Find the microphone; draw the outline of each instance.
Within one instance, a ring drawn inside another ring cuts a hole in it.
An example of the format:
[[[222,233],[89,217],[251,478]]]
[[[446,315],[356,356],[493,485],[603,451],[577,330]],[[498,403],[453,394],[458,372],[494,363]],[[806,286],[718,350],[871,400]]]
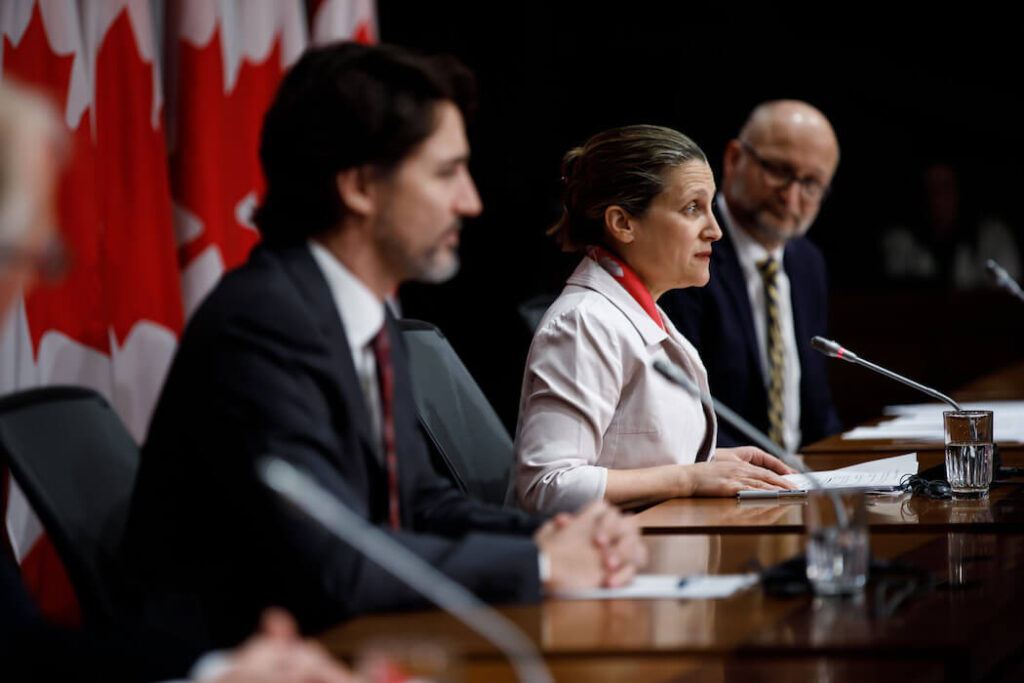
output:
[[[825,488],[813,473],[794,455],[786,451],[736,412],[702,392],[698,386],[675,364],[667,360],[659,359],[653,362],[654,368],[671,382],[679,386],[715,412],[723,420],[738,430],[753,443],[781,460],[805,476],[814,488],[825,493],[831,501],[836,513],[837,524],[842,529],[849,528],[848,514],[833,490]]]
[[[268,455],[259,459],[256,466],[259,478],[278,495],[318,522],[334,535],[358,551],[442,609],[459,619],[472,630],[498,647],[511,663],[519,680],[550,683],[553,679],[531,640],[510,621],[481,601],[469,591],[443,574],[359,516],[319,484],[307,473],[278,457]]]
[[[887,377],[902,383],[948,404],[958,411],[962,410],[961,406],[950,397],[934,389],[921,384],[871,362],[861,358],[834,341],[826,339],[820,336],[815,336],[810,341],[813,348],[825,355],[843,360],[863,366]]]
[[[1016,281],[993,259],[988,259],[985,265],[986,269],[994,283],[996,285],[1019,300],[1024,301],[1024,292]]]

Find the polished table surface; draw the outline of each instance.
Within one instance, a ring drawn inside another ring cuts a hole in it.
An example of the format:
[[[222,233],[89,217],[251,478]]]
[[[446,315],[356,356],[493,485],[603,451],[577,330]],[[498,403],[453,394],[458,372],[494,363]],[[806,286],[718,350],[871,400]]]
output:
[[[970,531],[990,533],[1024,533],[1024,479],[1017,484],[997,485],[991,489],[989,498],[978,500],[932,500],[904,493],[898,496],[867,496],[868,524],[872,533],[912,533],[958,531]],[[802,531],[806,506],[805,498],[745,501],[719,498],[676,499],[663,502],[638,514],[637,519],[644,534],[716,533],[793,533]]]
[[[1017,627],[1024,604],[1024,583],[1018,580],[1024,565],[1024,535],[952,533],[873,535],[872,552],[879,559],[898,560],[919,570],[915,592],[899,597],[913,586],[899,577],[873,582],[862,600],[815,599],[808,595],[773,597],[758,586],[721,600],[547,600],[541,604],[500,608],[535,642],[559,680],[619,680],[628,673],[640,680],[756,680],[767,663],[773,676],[855,681],[872,671],[914,680],[934,680],[945,677],[967,680],[1019,669],[1017,655],[1024,646],[1024,629]],[[433,645],[444,649],[467,680],[510,680],[511,672],[495,649],[446,615],[433,611],[370,616],[357,619],[323,634],[320,639],[334,654],[345,656],[374,647],[406,652]],[[750,571],[752,562],[765,567],[803,552],[802,534],[724,534],[648,537],[652,572],[685,575],[697,573],[726,574]]]
[[[541,652],[557,681],[721,681],[804,680],[847,681],[1024,680],[1024,515],[1024,478],[994,485],[988,498],[976,501],[936,500],[906,496],[872,498],[867,512],[873,558],[896,561],[919,570],[912,585],[907,577],[873,577],[860,600],[772,596],[759,585],[729,598],[713,600],[546,600],[541,604],[504,607],[499,610],[521,628]],[[669,500],[637,514],[652,556],[647,572],[681,575],[738,573],[769,566],[802,553],[804,500],[743,502],[711,498]],[[361,617],[322,634],[320,640],[336,655],[348,658],[377,648],[396,653],[442,652],[453,680],[514,681],[513,671],[494,647],[437,610]],[[898,453],[917,452],[921,470],[943,462],[943,444],[889,441],[850,441],[834,436],[803,449],[804,460],[813,470],[828,470]],[[1024,395],[1024,362],[979,380],[953,395],[962,400],[990,400]],[[1024,466],[1024,444],[999,444],[1004,465]]]

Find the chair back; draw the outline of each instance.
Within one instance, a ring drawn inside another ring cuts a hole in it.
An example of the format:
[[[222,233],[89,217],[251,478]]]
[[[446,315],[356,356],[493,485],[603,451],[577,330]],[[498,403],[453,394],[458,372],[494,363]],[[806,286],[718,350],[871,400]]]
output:
[[[420,423],[434,449],[435,462],[440,461],[455,484],[478,499],[500,505],[504,503],[513,464],[513,443],[504,426],[483,393],[440,330],[431,324],[416,320],[405,319],[398,321],[409,352],[414,393]]]
[[[0,399],[0,460],[4,461],[35,511],[66,568],[77,595],[86,623],[108,623],[116,619],[120,580],[117,557],[140,455],[138,446],[102,396],[82,387],[54,386],[20,392]]]

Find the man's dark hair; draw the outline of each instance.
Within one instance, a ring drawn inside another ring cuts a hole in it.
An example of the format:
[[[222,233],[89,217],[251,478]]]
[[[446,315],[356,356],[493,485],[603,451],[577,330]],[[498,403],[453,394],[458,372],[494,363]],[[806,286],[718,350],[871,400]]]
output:
[[[475,103],[475,82],[471,73],[453,57],[423,55],[406,48],[388,45],[369,46],[349,42],[308,49],[283,79],[263,121],[259,154],[267,185],[266,193],[253,218],[267,244],[295,244],[338,225],[346,210],[338,194],[335,179],[340,170],[366,165],[385,175],[436,129],[436,103],[447,100],[455,103],[467,118]]]

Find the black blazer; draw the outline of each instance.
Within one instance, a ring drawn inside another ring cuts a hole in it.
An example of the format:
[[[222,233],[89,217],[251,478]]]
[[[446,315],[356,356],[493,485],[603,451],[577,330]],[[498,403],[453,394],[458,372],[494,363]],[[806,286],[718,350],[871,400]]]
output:
[[[340,318],[329,288],[306,245],[278,249],[256,247],[246,264],[225,276],[188,323],[152,420],[133,497],[124,547],[126,560],[139,571],[147,596],[145,608],[150,617],[205,637],[200,643],[218,645],[239,640],[254,628],[261,608],[278,604],[292,611],[306,630],[318,630],[357,613],[417,605],[421,599],[355,550],[329,536],[314,523],[284,508],[254,477],[254,460],[267,452],[282,457],[307,470],[359,514],[377,524],[385,524],[387,505],[386,473],[373,451],[370,423]],[[540,595],[537,550],[529,535],[539,526],[539,518],[473,501],[434,472],[417,422],[403,342],[393,320],[387,319],[394,365],[394,411],[403,531],[388,533],[443,572],[486,599],[499,602],[537,600]]]
[[[130,681],[167,680],[180,677],[187,672],[199,654],[164,634],[126,624],[105,630],[74,630],[50,626],[43,621],[22,584],[18,567],[4,549],[0,547],[0,668],[4,680],[20,682],[65,680],[117,682]]]
[[[715,203],[715,215],[724,232],[722,239],[713,245],[710,266],[711,277],[708,286],[669,291],[660,299],[659,304],[678,328],[697,349],[708,371],[710,389],[716,399],[734,410],[764,432],[768,432],[767,394],[746,283],[736,251]],[[827,280],[824,259],[820,251],[808,240],[799,237],[785,246],[783,261],[790,284],[794,328],[801,368],[800,402],[802,443],[808,444],[842,430],[827,385],[826,358],[809,346],[811,337],[825,334],[827,319]],[[748,440],[726,424],[719,424],[718,445],[724,447],[750,444]]]

